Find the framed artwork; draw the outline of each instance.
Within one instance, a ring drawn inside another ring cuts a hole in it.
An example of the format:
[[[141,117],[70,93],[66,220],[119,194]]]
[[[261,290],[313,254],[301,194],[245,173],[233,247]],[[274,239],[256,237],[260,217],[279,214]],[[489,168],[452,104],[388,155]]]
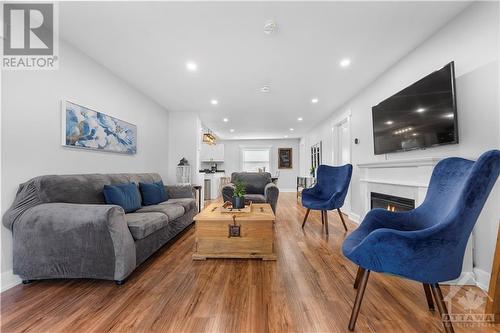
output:
[[[62,101],[62,145],[66,147],[127,154],[135,154],[137,151],[137,126],[121,120],[105,114],[68,101]]]
[[[292,148],[279,148],[278,151],[278,169],[291,169],[292,167]]]

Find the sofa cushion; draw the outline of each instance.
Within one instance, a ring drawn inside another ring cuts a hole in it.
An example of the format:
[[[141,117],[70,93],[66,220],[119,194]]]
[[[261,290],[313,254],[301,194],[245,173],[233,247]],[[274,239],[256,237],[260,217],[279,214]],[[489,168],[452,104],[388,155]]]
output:
[[[118,205],[122,207],[126,213],[134,212],[141,207],[141,197],[136,184],[132,183],[124,183],[126,184],[108,185],[104,185],[103,190],[104,196],[107,204]]]
[[[175,204],[182,205],[184,208],[186,212],[193,208],[196,208],[196,202],[194,198],[176,198],[172,199],[167,199],[169,200],[161,203],[160,204],[160,205]]]
[[[266,200],[264,195],[258,194],[247,194],[243,197],[245,197],[245,200],[249,200],[253,202],[254,203],[266,203]]]
[[[168,224],[168,219],[166,215],[162,213],[155,212],[143,213],[139,213],[134,213],[125,214],[125,218],[129,229],[134,239],[142,239],[162,228]]]
[[[155,205],[145,206],[136,211],[139,213],[143,213],[154,212],[162,213],[166,215],[167,215],[169,221],[172,221],[184,215],[185,211],[185,210],[182,205],[170,203],[172,204],[167,204]]]
[[[167,193],[166,193],[164,185],[162,181],[158,182],[152,183],[147,183],[139,182],[139,186],[142,198],[142,202],[144,206],[153,205],[157,204],[164,201],[168,200]]]

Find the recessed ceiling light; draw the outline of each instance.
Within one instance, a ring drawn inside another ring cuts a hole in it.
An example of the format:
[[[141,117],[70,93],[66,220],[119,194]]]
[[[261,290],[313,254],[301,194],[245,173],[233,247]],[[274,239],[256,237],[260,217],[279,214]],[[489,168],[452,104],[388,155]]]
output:
[[[418,133],[414,133],[411,135],[416,136],[418,135]]]
[[[223,118],[224,123],[225,122],[228,122],[230,120],[227,118]]]
[[[298,117],[297,119],[298,121],[302,121],[304,119],[302,117]]]
[[[195,62],[189,61],[187,62],[186,63],[186,69],[193,72],[197,70],[197,64]]]
[[[449,118],[454,118],[454,114],[453,113],[449,113],[447,114],[446,114],[442,117]]]
[[[424,108],[418,108],[416,111],[416,112],[421,113],[426,111],[426,109]]]
[[[234,129],[230,129],[230,131],[232,134],[235,130]]]
[[[291,128],[288,130],[293,131],[294,131],[294,128]]]
[[[275,32],[277,28],[277,23],[273,20],[268,20],[265,22],[264,29],[264,33],[267,34],[271,34]]]
[[[319,99],[318,98],[314,98],[310,101],[314,104],[315,104],[319,102]]]
[[[392,125],[394,122],[390,120],[388,121],[386,121],[385,124],[390,125]]]
[[[264,86],[259,90],[263,93],[269,93],[270,91],[270,87],[266,85]]]
[[[212,99],[211,102],[212,105],[217,105],[218,104],[218,100],[214,99]]]
[[[349,58],[345,58],[341,60],[339,64],[341,65],[339,66],[346,68],[344,67],[348,67],[351,63],[351,60]]]

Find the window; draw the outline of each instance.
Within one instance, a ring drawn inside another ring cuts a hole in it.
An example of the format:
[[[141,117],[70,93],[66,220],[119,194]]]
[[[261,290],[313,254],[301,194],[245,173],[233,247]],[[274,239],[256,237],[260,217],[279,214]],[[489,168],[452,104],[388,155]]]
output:
[[[314,168],[315,172],[317,168],[322,162],[322,143],[320,140],[320,142],[312,146],[311,147],[311,169]]]
[[[265,172],[270,172],[270,148],[242,148],[242,167],[243,171],[248,172],[258,172],[260,171]]]

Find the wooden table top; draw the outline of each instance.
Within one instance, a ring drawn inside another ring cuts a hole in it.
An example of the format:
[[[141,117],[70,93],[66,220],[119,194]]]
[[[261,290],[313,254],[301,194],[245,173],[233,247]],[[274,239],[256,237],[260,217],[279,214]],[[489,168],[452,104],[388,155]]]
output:
[[[251,213],[239,212],[224,213],[219,210],[223,203],[217,202],[218,203],[213,203],[204,208],[201,212],[194,217],[194,221],[202,220],[233,221],[233,216],[241,218],[245,218],[245,220],[258,220],[275,221],[275,216],[270,205],[266,203],[262,204],[252,204],[252,209]]]

